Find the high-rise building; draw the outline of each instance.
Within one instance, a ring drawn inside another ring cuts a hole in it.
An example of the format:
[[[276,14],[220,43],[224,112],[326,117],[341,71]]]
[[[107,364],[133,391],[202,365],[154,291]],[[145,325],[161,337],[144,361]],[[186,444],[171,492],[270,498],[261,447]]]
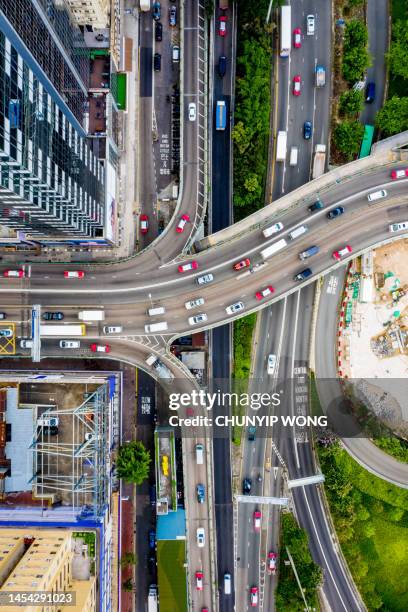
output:
[[[97,238],[103,236],[105,216],[105,168],[91,150],[86,138],[89,76],[89,55],[82,32],[71,16],[63,0],[0,0],[0,224],[40,242],[45,235],[60,241],[78,238]]]
[[[82,0],[66,0],[68,5],[75,20],[80,25],[90,25],[96,28],[104,28],[107,26],[109,19],[110,0],[88,0],[85,2]]]
[[[89,557],[88,548],[85,544],[88,553],[84,554],[83,544],[86,533],[81,539],[80,534],[66,529],[0,528],[0,593],[1,609],[5,612],[15,610],[16,605],[6,605],[7,593],[39,593],[60,594],[62,598],[71,595],[74,599],[74,605],[64,606],[63,598],[59,605],[55,603],[35,605],[35,595],[24,609],[34,611],[70,610],[77,612],[92,612],[96,610],[96,580],[93,568],[94,561]],[[90,540],[95,542],[95,534],[88,531]]]

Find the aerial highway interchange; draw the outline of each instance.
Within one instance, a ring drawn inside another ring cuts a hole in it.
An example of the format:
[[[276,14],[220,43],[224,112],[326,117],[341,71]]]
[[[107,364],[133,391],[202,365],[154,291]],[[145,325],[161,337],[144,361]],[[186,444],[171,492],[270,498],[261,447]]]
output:
[[[315,280],[332,272],[342,282],[345,262],[373,247],[406,236],[406,232],[390,232],[390,225],[408,220],[406,200],[408,178],[391,180],[390,171],[405,167],[399,150],[408,144],[408,133],[400,134],[374,147],[370,158],[338,168],[311,182],[300,178],[286,194],[284,177],[277,170],[276,187],[282,197],[242,221],[201,239],[196,235],[205,214],[207,107],[201,76],[205,60],[203,49],[203,5],[195,2],[184,3],[183,42],[185,51],[182,61],[182,156],[180,193],[176,212],[165,231],[143,250],[122,261],[78,263],[37,262],[33,259],[16,260],[14,266],[2,264],[1,271],[24,270],[20,278],[0,276],[1,305],[17,323],[17,335],[22,337],[30,322],[31,306],[40,305],[41,311],[64,310],[66,323],[74,323],[83,307],[104,307],[105,323],[87,326],[78,356],[90,356],[91,343],[110,341],[110,357],[140,367],[157,379],[155,371],[145,365],[147,356],[154,352],[175,376],[170,391],[187,392],[198,387],[190,373],[170,353],[170,344],[176,337],[217,327],[253,312],[260,311],[260,328],[269,330],[261,339],[252,366],[258,392],[270,390],[271,380],[265,376],[265,354],[277,354],[279,361],[273,381],[296,378],[298,369],[308,366],[310,355],[309,332],[311,324]],[[234,504],[234,567],[216,568],[216,530],[212,491],[220,467],[212,459],[212,441],[203,427],[198,426],[183,440],[183,464],[186,495],[190,609],[232,610],[233,600],[223,597],[219,576],[228,571],[234,576],[237,610],[248,609],[248,587],[259,583],[264,611],[273,600],[276,577],[265,581],[265,566],[258,561],[269,550],[278,548],[279,542],[272,528],[267,530],[265,543],[252,530],[253,505]],[[365,609],[336,548],[318,487],[302,487],[293,490],[293,506],[301,524],[316,536],[310,540],[313,554],[325,570],[324,594],[333,611]],[[277,434],[272,448],[268,438],[243,442],[242,478],[251,474],[255,495],[280,496],[284,480],[300,478],[317,473],[312,447]],[[316,330],[316,377],[336,379],[333,347],[338,303],[326,296],[319,308]],[[346,449],[368,470],[400,486],[407,487],[407,466],[394,461],[363,439],[345,440]],[[41,356],[62,357],[65,353],[54,339],[41,338]],[[147,151],[151,148],[151,126],[145,123],[140,138]],[[204,504],[196,504],[196,481],[204,483],[207,494]],[[195,446],[204,442],[205,460],[203,467],[195,464]],[[332,389],[324,387],[324,406],[340,391],[336,380]],[[275,505],[267,505],[270,527],[278,522],[279,512]],[[315,244],[319,250],[310,261],[302,261],[298,256]],[[186,110],[191,100],[197,104],[197,121],[189,121]],[[290,109],[288,80],[279,113]],[[198,568],[204,573],[203,591],[197,592],[195,573]],[[146,314],[151,307],[164,307],[164,313],[154,320]],[[197,548],[197,528],[205,527],[205,546]],[[261,253],[284,238],[285,244],[273,254]],[[370,203],[367,195],[385,189],[385,197]],[[140,161],[145,182],[151,163],[147,157]],[[352,248],[343,258],[332,255],[348,245]],[[277,232],[265,237],[264,230],[282,223]],[[323,208],[312,213],[308,208],[320,199]],[[345,210],[334,219],[327,215],[340,206]],[[202,297],[200,306],[192,309],[185,305]],[[306,278],[294,278],[307,268],[312,271]],[[18,356],[29,357],[29,349],[18,349]],[[167,324],[156,331],[153,326],[160,321]],[[152,113],[146,98],[143,112]],[[281,409],[291,415],[290,402]],[[183,215],[189,219],[178,232]],[[325,42],[315,37],[321,51]],[[112,333],[104,333],[109,326],[117,329]],[[201,314],[206,316],[195,321],[190,318]],[[65,272],[81,273],[70,278]],[[297,237],[295,230],[305,228]],[[231,306],[242,304],[234,312]]]

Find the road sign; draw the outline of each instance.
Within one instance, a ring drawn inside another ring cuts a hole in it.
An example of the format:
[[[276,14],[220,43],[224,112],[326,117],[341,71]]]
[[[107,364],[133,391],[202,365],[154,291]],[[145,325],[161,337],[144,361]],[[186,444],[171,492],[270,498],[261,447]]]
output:
[[[288,480],[288,488],[290,489],[302,486],[321,483],[322,482],[324,482],[325,478],[323,474],[316,474],[318,475],[292,480]]]
[[[273,505],[288,506],[288,498],[278,497],[255,496],[243,495],[236,495],[235,498],[237,502],[242,503],[268,504]]]

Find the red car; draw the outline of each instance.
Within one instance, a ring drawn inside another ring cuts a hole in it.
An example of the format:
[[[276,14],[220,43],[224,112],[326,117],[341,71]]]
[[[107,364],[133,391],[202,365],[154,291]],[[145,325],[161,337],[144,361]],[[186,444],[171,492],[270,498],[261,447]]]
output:
[[[192,270],[196,270],[198,267],[198,262],[196,261],[192,261],[192,262],[181,264],[178,267],[178,271],[181,273]]]
[[[249,266],[250,264],[250,260],[251,259],[247,258],[243,260],[234,264],[233,268],[236,270],[240,270],[241,269]]]
[[[293,30],[293,44],[294,48],[301,48],[302,44],[301,37],[301,29],[299,28],[297,28]]]
[[[404,178],[408,177],[408,168],[404,169],[392,170],[391,173],[391,177],[393,180],[397,179]]]
[[[196,586],[197,590],[202,591],[203,589],[203,579],[204,577],[203,572],[199,571],[198,570],[195,574],[196,582]]]
[[[273,552],[269,552],[267,558],[267,569],[268,573],[273,574],[277,573],[276,572],[277,558],[277,553]]]
[[[144,214],[140,216],[140,229],[142,234],[146,234],[148,232],[149,224],[149,219],[148,215]]]
[[[188,214],[183,214],[176,228],[176,232],[181,233],[184,231],[184,226],[185,228],[186,223],[190,221],[190,218]]]
[[[257,532],[259,532],[261,528],[262,513],[258,510],[255,510],[253,514],[253,518],[254,530]]]
[[[301,76],[299,75],[295,75],[293,79],[293,95],[296,96],[300,96],[301,94]]]
[[[64,271],[64,277],[67,278],[76,278],[83,279],[85,275],[84,271]]]
[[[258,587],[254,586],[250,588],[250,603],[251,607],[256,607],[258,604]]]
[[[94,343],[90,345],[90,350],[93,352],[100,352],[109,353],[111,349],[110,345],[99,345],[95,343]]]
[[[260,300],[270,295],[274,292],[274,288],[271,286],[267,286],[267,287],[257,292],[256,292],[255,296],[257,300]]]
[[[226,26],[227,18],[226,16],[222,16],[220,17],[219,28],[219,35],[223,37],[225,37],[227,32],[226,31]]]
[[[6,277],[14,277],[21,278],[25,276],[24,270],[20,269],[16,270],[7,270],[3,272],[3,276]]]
[[[339,261],[340,260],[344,257],[345,257],[350,253],[352,252],[352,248],[348,245],[345,246],[345,247],[339,250],[332,253],[332,255],[335,259]]]

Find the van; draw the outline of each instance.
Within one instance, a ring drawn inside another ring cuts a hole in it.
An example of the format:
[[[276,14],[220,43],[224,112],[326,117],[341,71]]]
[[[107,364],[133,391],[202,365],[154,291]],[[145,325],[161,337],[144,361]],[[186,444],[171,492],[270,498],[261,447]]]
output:
[[[202,465],[204,462],[204,449],[203,444],[199,443],[197,443],[195,448],[196,452],[196,461],[197,465]]]
[[[165,307],[161,306],[157,306],[159,307],[153,307],[148,309],[148,315],[150,316],[154,316],[161,315],[165,313]]]
[[[300,253],[299,254],[299,258],[302,260],[306,259],[310,257],[311,257],[319,252],[319,247],[318,247],[314,245],[310,247],[304,251]]]
[[[290,158],[289,162],[290,166],[296,166],[298,162],[298,147],[294,146],[290,148]]]
[[[375,99],[376,88],[375,83],[376,82],[369,82],[366,87],[366,93],[365,102],[368,103],[373,103]]]
[[[404,222],[400,222],[389,225],[389,231],[393,233],[395,232],[404,231],[408,231],[408,221]]]
[[[157,322],[159,323],[148,324],[150,325],[145,325],[145,332],[148,333],[164,331],[168,329],[168,325],[167,322]]]
[[[226,72],[227,62],[227,57],[223,55],[221,55],[220,57],[219,55],[218,66],[218,73],[221,78],[225,76]]]
[[[302,235],[308,231],[308,227],[306,226],[299,226],[288,235],[291,240],[293,240]]]
[[[172,50],[172,62],[175,63],[179,63],[180,59],[180,47],[177,45],[173,45]]]
[[[380,191],[373,192],[369,194],[368,194],[367,198],[369,202],[375,201],[383,198],[387,196],[387,191],[385,190],[378,190]]]
[[[232,588],[231,587],[231,576],[229,573],[225,573],[224,576],[224,594],[226,595],[230,595],[231,593]]]

